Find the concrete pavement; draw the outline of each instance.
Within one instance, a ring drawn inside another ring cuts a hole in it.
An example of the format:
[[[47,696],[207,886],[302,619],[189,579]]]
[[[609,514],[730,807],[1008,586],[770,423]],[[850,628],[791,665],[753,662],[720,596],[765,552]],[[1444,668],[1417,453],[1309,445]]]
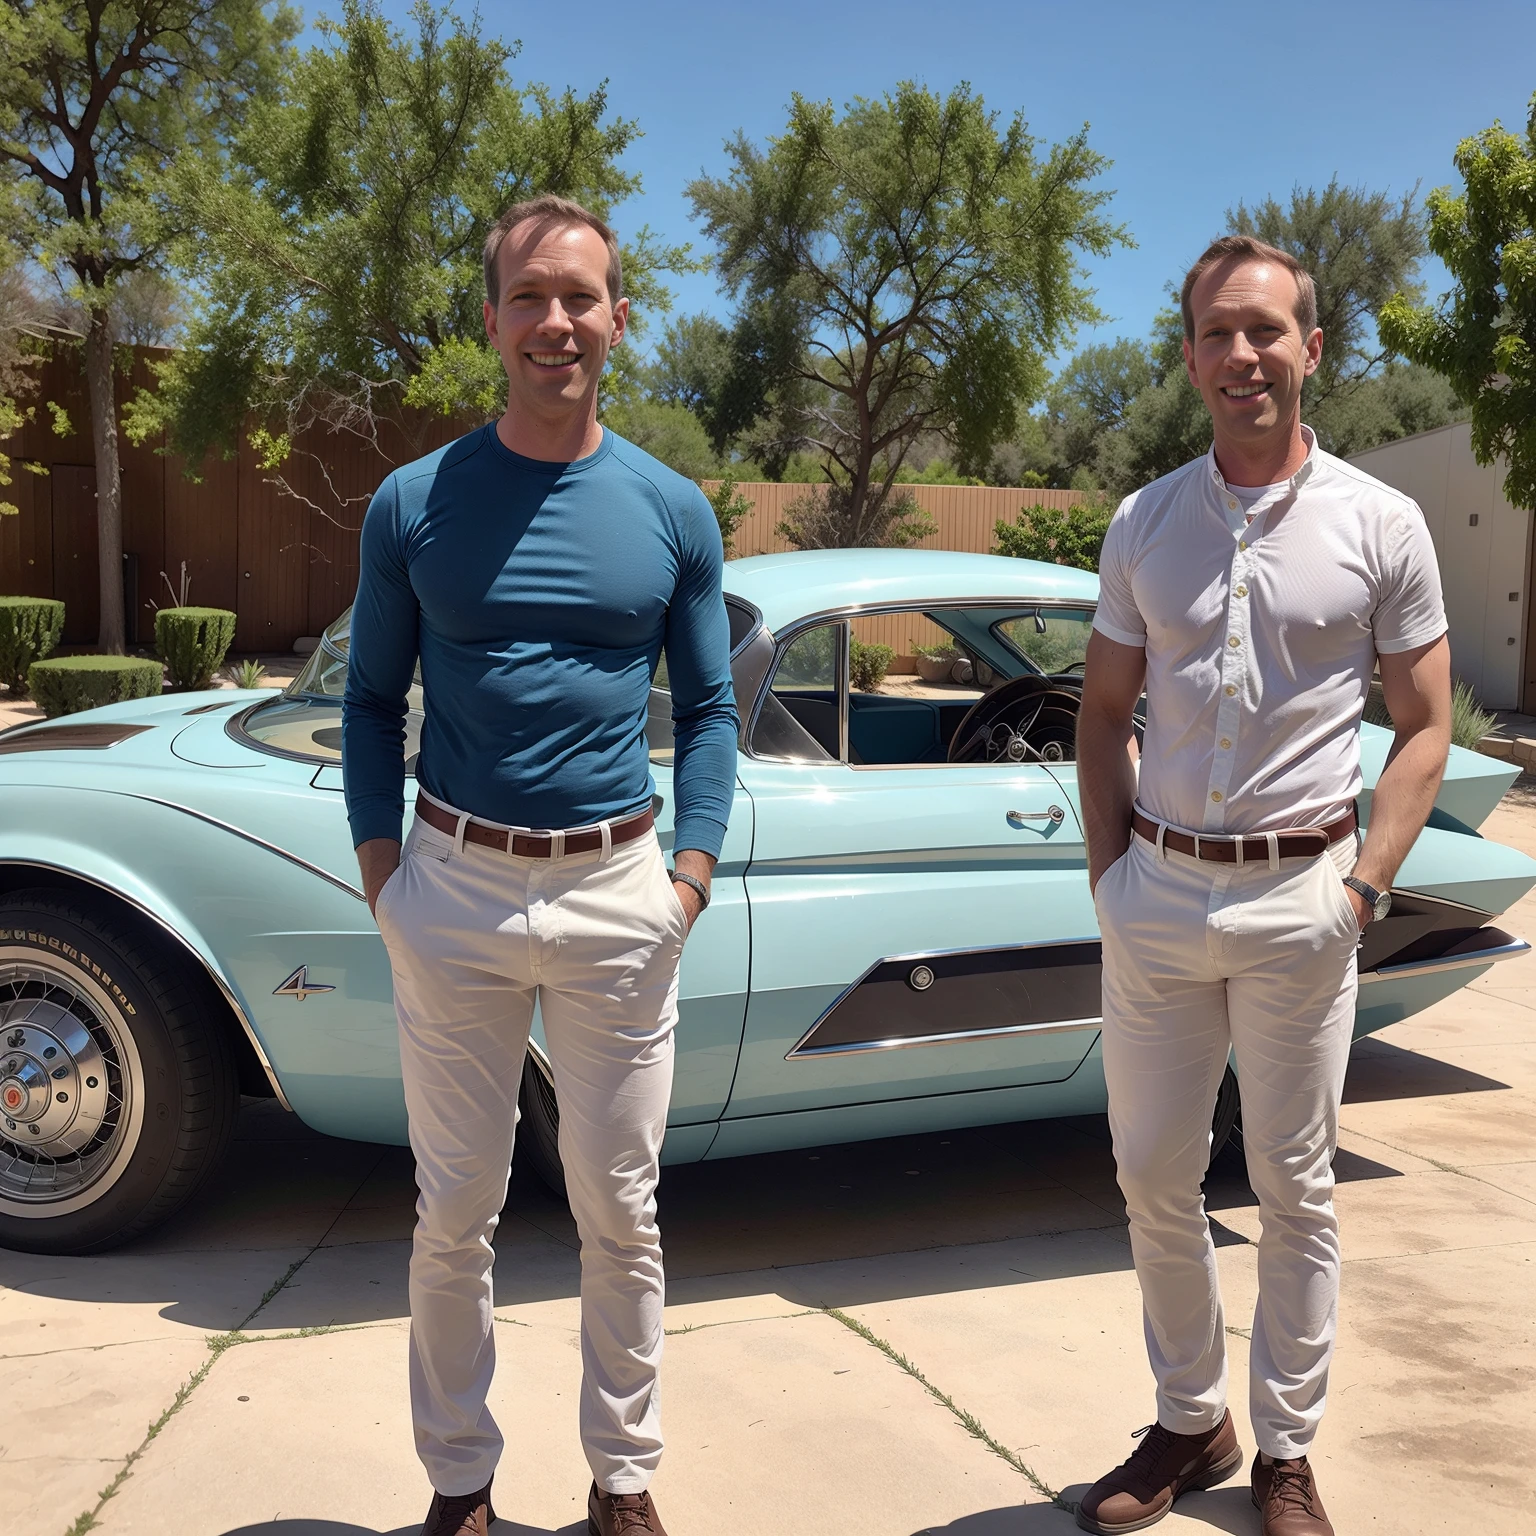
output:
[[[1102,1119],[988,1128],[668,1170],[662,1190],[669,1287],[665,1417],[670,1448],[653,1490],[673,1536],[1047,1536],[1075,1529],[1064,1502],[1131,1449],[1130,1432],[1153,1417],[1136,1288]],[[405,1399],[405,1265],[414,1195],[407,1153],[316,1137],[272,1105],[251,1105],[218,1183],[160,1234],[118,1254],[64,1261],[0,1252],[0,1532],[7,1536],[176,1532],[178,1536],[405,1536],[418,1528],[429,1493],[412,1451]],[[1346,1263],[1339,1346],[1330,1407],[1315,1453],[1325,1499],[1342,1534],[1530,1531],[1536,1411],[1536,958],[1500,966],[1446,1004],[1355,1047],[1337,1166]],[[578,1260],[569,1215],[520,1172],[498,1237],[496,1410],[510,1444],[497,1484],[498,1536],[572,1536],[581,1530],[588,1475],[576,1438]],[[1210,1180],[1240,1431],[1251,1449],[1242,1402],[1258,1222],[1252,1197],[1228,1156]],[[1257,1533],[1245,1476],[1211,1493],[1188,1496],[1161,1530]],[[1536,812],[1515,793],[1484,830],[1536,855]],[[1512,913],[1507,926],[1536,938],[1536,898]]]

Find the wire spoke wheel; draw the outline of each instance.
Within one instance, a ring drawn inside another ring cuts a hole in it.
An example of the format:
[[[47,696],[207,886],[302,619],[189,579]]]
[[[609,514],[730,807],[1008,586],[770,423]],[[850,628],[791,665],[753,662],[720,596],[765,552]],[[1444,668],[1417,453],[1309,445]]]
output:
[[[103,894],[54,888],[13,891],[0,901],[0,1247],[43,1253],[88,1253],[115,1246],[151,1229],[186,1201],[223,1154],[238,1106],[238,1078],[221,1001],[209,983],[170,945]]]
[[[13,1215],[33,1214],[42,1206],[59,1215],[104,1192],[122,1172],[142,1122],[145,1095],[142,1062],[131,1032],[122,1026],[120,1011],[94,979],[66,961],[53,965],[10,947],[0,947],[0,1212]]]

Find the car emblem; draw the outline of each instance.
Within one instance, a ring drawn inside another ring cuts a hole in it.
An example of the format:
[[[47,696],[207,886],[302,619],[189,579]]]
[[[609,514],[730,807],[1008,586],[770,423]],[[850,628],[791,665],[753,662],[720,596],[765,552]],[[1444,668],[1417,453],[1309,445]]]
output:
[[[290,996],[301,1002],[311,995],[326,993],[336,990],[333,985],[323,984],[310,984],[307,980],[307,966],[300,965],[278,988],[274,989],[273,996]]]

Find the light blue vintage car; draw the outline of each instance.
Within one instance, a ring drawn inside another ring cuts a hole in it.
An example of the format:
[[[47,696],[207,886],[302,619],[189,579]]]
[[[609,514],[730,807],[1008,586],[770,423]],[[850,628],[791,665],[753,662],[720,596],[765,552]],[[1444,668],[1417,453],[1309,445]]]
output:
[[[683,966],[676,1078],[665,1157],[680,1162],[983,1123],[1102,1112],[1106,1101],[1099,1052],[1099,942],[1086,877],[1073,746],[1080,671],[1098,584],[1087,572],[1011,559],[922,551],[830,551],[738,560],[726,572],[735,683],[742,721],[736,797],[711,906],[689,941]],[[34,1251],[87,1252],[141,1233],[181,1203],[220,1156],[242,1093],[273,1095],[320,1132],[402,1143],[405,1122],[387,958],[359,888],[341,794],[340,711],[349,636],[344,615],[287,691],[167,695],[0,735],[0,1244]],[[1434,815],[1401,871],[1390,919],[1367,930],[1357,1030],[1369,1033],[1424,1008],[1528,945],[1488,924],[1536,883],[1536,862],[1475,832],[1515,775],[1495,760],[1455,749]],[[961,657],[951,682],[888,679],[876,693],[849,687],[854,621],[889,614],[949,632]],[[524,1087],[520,1152],[558,1187],[555,1103],[536,1029]],[[660,836],[671,845],[671,731],[664,669],[652,694],[651,738]],[[1375,782],[1390,738],[1365,727],[1366,785]],[[1212,1134],[1224,1140],[1237,1108],[1229,1080]]]

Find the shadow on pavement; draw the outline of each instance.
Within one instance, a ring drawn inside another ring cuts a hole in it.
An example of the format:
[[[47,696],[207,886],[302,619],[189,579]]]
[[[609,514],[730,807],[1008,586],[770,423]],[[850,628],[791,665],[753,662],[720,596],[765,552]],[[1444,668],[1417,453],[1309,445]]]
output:
[[[670,1285],[676,1300],[709,1301],[775,1292],[803,1306],[844,1306],[1000,1284],[1128,1269],[1130,1258],[1106,1118],[1090,1117],[989,1126],[664,1168],[659,1201]],[[158,1232],[115,1252],[79,1259],[0,1254],[0,1286],[71,1300],[155,1305],[165,1319],[219,1330],[234,1326],[296,1260],[303,1263],[251,1326],[270,1331],[403,1320],[408,1314],[405,1281],[416,1193],[409,1149],[366,1145],[320,1136],[268,1101],[247,1102],[229,1159],[191,1205]],[[568,1211],[517,1160],[497,1239],[497,1307],[574,1298],[579,1288],[578,1240]],[[1348,1079],[1357,1098],[1385,1092],[1476,1091],[1497,1083],[1435,1059],[1368,1040],[1355,1050]],[[1255,1205],[1238,1147],[1219,1157],[1206,1184],[1217,1244],[1244,1242],[1220,1217]],[[1345,1151],[1335,1165],[1340,1181],[1394,1178],[1397,1168]]]
[[[1209,1491],[1192,1491],[1181,1496],[1175,1507],[1176,1513],[1187,1520],[1199,1521],[1214,1531],[1228,1533],[1232,1536],[1251,1536],[1258,1530],[1259,1516],[1253,1505],[1245,1467],[1231,1482]],[[1062,1498],[1075,1503],[1087,1494],[1090,1484],[1084,1483],[1070,1486],[1062,1491]],[[934,1536],[972,1536],[963,1520],[934,1532]],[[1061,1516],[1063,1529],[1077,1529],[1075,1519],[1053,1506],[1036,1506],[1051,1510]],[[974,1536],[985,1536],[987,1528],[978,1526]]]
[[[244,1526],[225,1532],[222,1536],[418,1536],[420,1524],[413,1524],[388,1532],[378,1532],[375,1528],[321,1519],[292,1518]],[[507,1519],[499,1519],[489,1527],[494,1536],[585,1536],[587,1528],[585,1519],[555,1530],[521,1524]]]
[[[1343,1098],[1344,1105],[1359,1103],[1504,1090],[1511,1085],[1426,1054],[1368,1037],[1353,1047]]]
[[[1013,1536],[1017,1533],[1063,1533],[1077,1529],[1073,1516],[1055,1505],[1041,1503],[979,1511],[942,1526],[930,1526],[914,1532],[912,1536]]]

